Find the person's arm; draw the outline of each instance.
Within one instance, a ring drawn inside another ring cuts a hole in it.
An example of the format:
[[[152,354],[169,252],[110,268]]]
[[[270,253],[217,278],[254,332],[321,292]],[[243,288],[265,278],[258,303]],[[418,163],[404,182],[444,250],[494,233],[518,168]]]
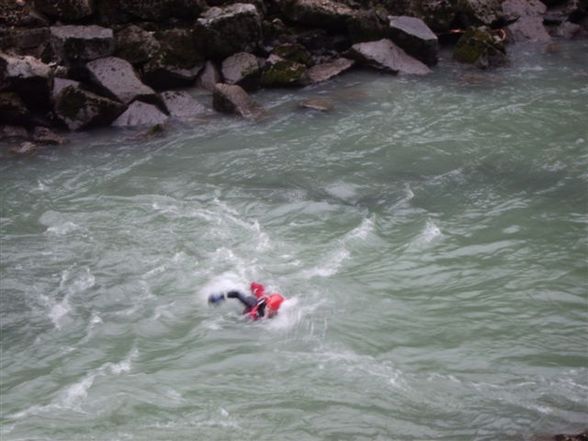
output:
[[[235,298],[239,300],[246,308],[254,308],[257,303],[257,299],[255,296],[251,295],[247,295],[238,291],[231,291],[227,293],[227,298]]]

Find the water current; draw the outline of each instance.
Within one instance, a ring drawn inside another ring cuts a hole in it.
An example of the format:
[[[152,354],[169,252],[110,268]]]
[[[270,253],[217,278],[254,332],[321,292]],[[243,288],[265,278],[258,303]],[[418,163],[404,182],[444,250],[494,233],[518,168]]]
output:
[[[3,441],[32,440],[245,440],[340,441],[395,440],[499,441],[530,440],[541,434],[582,431],[588,423],[588,41],[579,41],[546,48],[517,48],[509,66],[485,72],[458,66],[445,55],[432,75],[418,78],[355,70],[327,83],[299,90],[262,91],[253,97],[270,111],[257,123],[215,114],[191,124],[175,124],[163,135],[147,137],[112,129],[74,135],[70,144],[26,158],[15,158],[1,150],[1,394],[0,437]],[[254,279],[289,298],[274,320],[247,322],[233,300],[213,308],[205,302],[209,294],[247,286]],[[297,103],[313,96],[333,103],[331,112],[302,111]],[[209,96],[195,95],[210,107]]]

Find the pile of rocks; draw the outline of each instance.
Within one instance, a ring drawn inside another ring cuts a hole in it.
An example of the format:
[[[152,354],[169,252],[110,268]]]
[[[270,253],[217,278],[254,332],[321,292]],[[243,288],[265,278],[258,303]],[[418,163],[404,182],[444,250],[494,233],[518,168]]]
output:
[[[24,127],[30,134],[38,127],[55,127],[67,130],[81,130],[99,126],[151,126],[165,123],[170,117],[189,121],[207,110],[182,89],[196,86],[210,91],[214,109],[254,119],[264,112],[247,94],[261,87],[300,87],[327,80],[357,65],[366,66],[395,74],[426,75],[437,62],[440,39],[461,29],[454,56],[457,60],[486,67],[502,63],[506,58],[505,41],[549,41],[551,34],[569,38],[586,31],[586,0],[435,0],[253,0],[249,3],[236,3],[231,0],[81,0],[17,0],[0,3],[0,124]],[[17,129],[7,130],[4,126],[3,133],[20,133]]]

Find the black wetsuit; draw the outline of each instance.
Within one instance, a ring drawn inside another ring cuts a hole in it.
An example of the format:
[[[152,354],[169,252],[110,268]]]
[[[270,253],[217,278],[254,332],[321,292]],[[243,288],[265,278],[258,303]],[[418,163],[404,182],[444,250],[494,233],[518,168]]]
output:
[[[266,301],[265,297],[258,298],[253,295],[248,295],[238,291],[231,291],[227,293],[227,298],[235,298],[239,300],[245,307],[242,314],[249,314],[255,311],[256,318],[262,318],[265,311]]]

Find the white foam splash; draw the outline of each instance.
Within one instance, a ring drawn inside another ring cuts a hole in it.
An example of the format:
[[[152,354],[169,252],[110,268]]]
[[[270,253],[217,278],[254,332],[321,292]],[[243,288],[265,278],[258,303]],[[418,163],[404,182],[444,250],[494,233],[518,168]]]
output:
[[[370,218],[364,218],[359,226],[350,231],[346,236],[350,239],[365,239],[374,229],[374,221]]]
[[[93,384],[96,378],[96,374],[90,374],[79,382],[72,385],[67,388],[62,395],[59,400],[58,406],[63,408],[78,409],[80,402],[84,400],[88,396],[88,391]]]
[[[70,221],[67,221],[61,224],[52,226],[47,228],[47,232],[54,235],[63,236],[68,234],[81,228],[80,226]]]
[[[330,256],[325,259],[325,264],[302,272],[302,276],[306,278],[319,277],[328,277],[332,276],[337,273],[345,260],[349,257],[351,253],[343,246],[333,252]]]
[[[71,310],[71,306],[69,304],[67,296],[62,299],[62,301],[54,304],[51,308],[48,314],[49,317],[57,329],[61,329],[62,324],[64,319],[68,314]]]
[[[423,230],[419,236],[418,236],[414,242],[418,245],[428,244],[432,242],[441,238],[442,237],[442,233],[440,229],[434,222],[429,220],[426,224]]]

